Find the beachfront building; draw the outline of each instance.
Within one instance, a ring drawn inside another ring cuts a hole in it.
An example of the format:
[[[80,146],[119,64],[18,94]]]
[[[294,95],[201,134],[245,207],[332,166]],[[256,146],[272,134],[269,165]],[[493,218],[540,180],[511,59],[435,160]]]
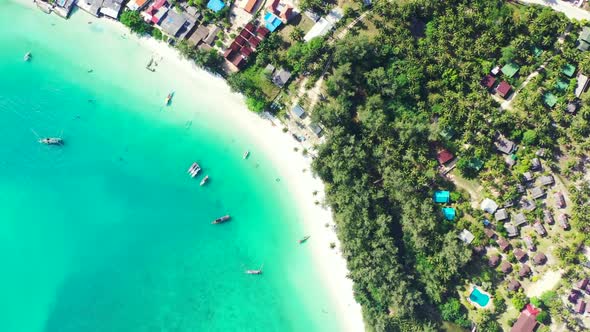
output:
[[[69,16],[74,6],[75,2],[75,0],[56,0],[54,4],[55,4],[53,11],[60,16],[67,19]]]
[[[185,13],[179,13],[174,9],[170,9],[167,13],[161,20],[159,24],[161,31],[170,37],[182,39],[185,38],[188,33],[193,30],[196,23],[196,19],[192,17]]]
[[[497,86],[496,91],[500,97],[505,98],[509,95],[512,90],[512,89],[511,85],[507,82],[505,81],[503,81]]]
[[[150,22],[154,24],[158,24],[166,14],[169,9],[168,4],[166,0],[156,0],[146,11],[142,12],[142,16],[146,22]]]
[[[188,43],[193,46],[195,47],[199,45],[208,35],[209,34],[209,30],[206,26],[202,25],[201,25],[197,27],[197,28],[190,36],[188,39]]]
[[[245,65],[248,58],[253,54],[260,43],[268,34],[270,32],[265,28],[256,26],[250,22],[242,29],[225,51],[223,56],[236,70],[240,70]]]
[[[287,24],[288,22],[291,18],[293,14],[293,8],[291,5],[281,2],[281,0],[272,0],[269,6],[268,7],[268,11],[277,17],[283,22],[281,23]]]
[[[307,33],[304,37],[304,40],[307,42],[314,38],[324,36],[333,29],[335,25],[343,16],[343,12],[338,8],[336,8],[331,10],[327,16],[319,19],[316,23]]]
[[[77,5],[78,7],[94,16],[98,17],[99,16],[99,12],[103,3],[103,0],[78,0]]]
[[[126,6],[129,10],[138,11],[142,10],[146,7],[149,2],[149,0],[132,0],[128,2]]]
[[[100,13],[103,15],[111,18],[117,20],[121,11],[123,4],[124,0],[104,0],[100,10]]]
[[[282,68],[275,72],[272,78],[272,81],[277,87],[282,88],[284,87],[291,77],[291,72],[288,71]]]

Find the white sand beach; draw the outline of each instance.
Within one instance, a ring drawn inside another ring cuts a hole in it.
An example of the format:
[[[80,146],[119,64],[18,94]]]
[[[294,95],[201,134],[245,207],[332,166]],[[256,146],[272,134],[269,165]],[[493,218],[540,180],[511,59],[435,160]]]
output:
[[[282,177],[290,191],[290,195],[298,198],[297,204],[303,228],[311,238],[306,244],[313,252],[314,262],[323,279],[321,284],[328,285],[333,301],[339,307],[330,309],[336,311],[347,331],[364,331],[364,325],[360,306],[353,298],[352,281],[346,277],[348,273],[345,261],[339,251],[340,245],[332,227],[334,223],[331,211],[314,202],[324,200],[324,186],[320,179],[313,176],[310,169],[311,159],[302,155],[300,144],[293,139],[290,133],[284,133],[282,124],[278,122],[274,124],[253,113],[247,109],[242,95],[231,92],[224,79],[199,68],[187,60],[181,58],[176,50],[164,43],[153,39],[130,34],[128,29],[118,22],[108,19],[97,19],[79,9],[72,15],[83,15],[85,20],[94,21],[113,28],[120,35],[126,35],[130,42],[138,42],[148,51],[155,55],[158,60],[158,71],[165,71],[181,84],[190,84],[196,87],[207,86],[207,94],[214,94],[217,109],[223,112],[223,117],[234,124],[240,131],[253,138],[259,149],[263,149],[271,159],[275,167],[281,171]],[[17,0],[29,6],[36,7],[30,0]],[[329,247],[333,241],[336,245],[335,250]],[[298,152],[293,151],[295,147],[299,148]],[[331,227],[324,227],[327,222]]]

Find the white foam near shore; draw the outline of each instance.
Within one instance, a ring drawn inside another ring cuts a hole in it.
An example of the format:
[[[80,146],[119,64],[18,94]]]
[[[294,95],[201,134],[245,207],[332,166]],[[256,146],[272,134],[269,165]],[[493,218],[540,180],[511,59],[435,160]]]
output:
[[[302,148],[288,133],[284,133],[280,124],[273,124],[246,109],[243,95],[232,93],[224,79],[199,68],[190,61],[182,58],[176,50],[152,38],[140,37],[128,33],[128,29],[118,22],[108,19],[100,19],[101,23],[110,27],[120,35],[126,34],[131,42],[137,42],[148,51],[158,56],[158,71],[164,71],[181,82],[188,82],[196,86],[207,86],[209,98],[215,99],[218,110],[223,112],[223,117],[230,120],[240,131],[246,133],[257,143],[257,147],[265,151],[275,166],[280,169],[291,195],[297,198],[298,211],[302,219],[304,229],[311,237],[306,245],[313,251],[313,258],[322,278],[322,284],[327,286],[336,306],[333,310],[337,312],[345,331],[364,331],[364,326],[360,306],[353,298],[352,281],[346,277],[348,273],[345,260],[338,251],[339,243],[332,227],[325,227],[326,222],[333,226],[333,218],[330,210],[315,203],[324,200],[324,186],[320,179],[314,177],[311,172],[311,160],[300,152],[293,151],[295,147]],[[73,15],[87,15],[90,20],[98,20],[81,10]],[[25,0],[18,0],[18,2],[35,7],[32,2]],[[332,242],[336,243],[336,249],[329,248]]]

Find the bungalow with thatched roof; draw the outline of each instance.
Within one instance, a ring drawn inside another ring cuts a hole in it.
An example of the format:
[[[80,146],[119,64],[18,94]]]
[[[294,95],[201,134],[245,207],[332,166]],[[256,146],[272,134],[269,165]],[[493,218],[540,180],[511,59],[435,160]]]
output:
[[[561,227],[565,230],[567,230],[569,227],[568,218],[566,214],[561,214],[558,216],[558,220]]]
[[[518,213],[512,217],[512,220],[515,226],[520,226],[527,223],[527,221],[525,215],[522,213]]]
[[[533,240],[529,235],[523,237],[523,241],[524,241],[527,247],[530,251],[536,251],[536,247]]]
[[[488,262],[489,266],[494,268],[497,267],[501,260],[500,256],[496,254],[494,254],[490,256]]]
[[[510,247],[510,243],[505,239],[501,237],[496,241],[499,247],[502,252],[506,252],[509,248]]]
[[[500,266],[500,270],[505,274],[510,274],[508,273],[512,272],[512,264],[507,261],[503,261],[501,265]]]
[[[531,273],[531,269],[527,264],[523,264],[520,268],[518,273],[521,278],[523,278],[528,277]]]
[[[543,253],[539,252],[533,257],[533,261],[535,265],[543,265],[546,263],[547,259],[547,258]]]
[[[514,250],[514,255],[515,257],[518,261],[522,261],[526,258],[527,254],[527,253],[519,248],[518,248]]]
[[[510,223],[506,223],[504,226],[505,229],[509,237],[514,238],[512,237],[517,237],[519,233],[517,228],[513,225]]]
[[[516,290],[520,289],[521,285],[518,281],[513,279],[514,280],[510,280],[507,285],[507,289],[510,291],[518,291]]]
[[[566,205],[564,197],[562,193],[560,192],[556,192],[554,195],[556,206],[561,209],[565,208]]]
[[[530,190],[532,198],[535,199],[539,199],[546,195],[542,188],[539,187],[535,187]]]
[[[555,222],[552,214],[550,210],[546,209],[544,209],[543,212],[544,218],[544,222],[550,225],[554,224],[554,222]]]

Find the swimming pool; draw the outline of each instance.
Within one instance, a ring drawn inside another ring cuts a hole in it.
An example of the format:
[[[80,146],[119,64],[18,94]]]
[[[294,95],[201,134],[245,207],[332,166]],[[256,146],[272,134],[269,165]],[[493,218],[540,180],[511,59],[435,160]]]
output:
[[[489,303],[490,297],[487,293],[481,292],[478,288],[474,287],[469,297],[469,298],[472,302],[477,303],[480,307],[484,307]]]

